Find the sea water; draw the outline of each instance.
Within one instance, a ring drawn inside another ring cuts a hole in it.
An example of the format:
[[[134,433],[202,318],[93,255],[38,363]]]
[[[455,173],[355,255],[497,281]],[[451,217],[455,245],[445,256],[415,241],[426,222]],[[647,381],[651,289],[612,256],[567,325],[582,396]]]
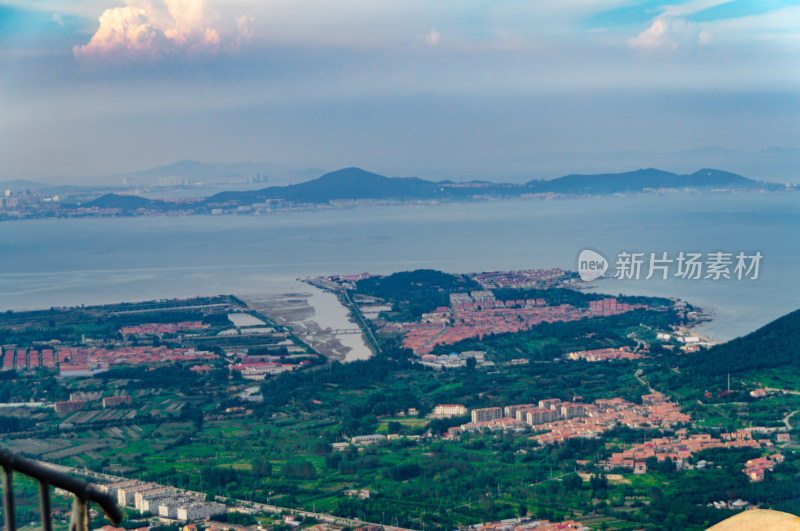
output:
[[[392,272],[430,267],[454,273],[560,267],[575,270],[578,253],[587,247],[598,251],[612,262],[620,251],[655,253],[703,252],[762,253],[758,280],[689,280],[671,277],[667,280],[603,280],[598,286],[599,291],[679,297],[710,312],[714,319],[700,330],[718,340],[727,340],[749,332],[798,307],[800,256],[800,194],[788,193],[687,193],[472,202],[455,204],[323,209],[255,215],[52,219],[0,222],[0,310],[31,309],[216,294],[303,290],[296,278],[313,275]],[[341,323],[341,314],[330,319]]]

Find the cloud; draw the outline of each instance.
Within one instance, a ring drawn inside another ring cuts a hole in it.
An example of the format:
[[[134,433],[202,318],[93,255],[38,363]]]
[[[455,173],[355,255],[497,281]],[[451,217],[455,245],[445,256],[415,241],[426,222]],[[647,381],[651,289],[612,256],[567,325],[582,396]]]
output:
[[[681,49],[694,47],[698,44],[708,44],[711,40],[711,34],[707,31],[701,31],[695,23],[687,21],[683,18],[661,15],[654,19],[648,28],[629,40],[628,44],[631,49],[649,52],[677,51]]]
[[[434,29],[424,38],[429,46],[436,46],[439,42],[441,35],[439,32]]]
[[[751,46],[757,47],[769,45],[772,52],[781,50],[796,54],[800,49],[800,6],[792,6],[754,15],[711,21],[703,26],[714,34],[715,42],[734,43],[746,43]],[[789,69],[796,72],[797,68],[793,66]]]
[[[254,18],[252,15],[240,15],[237,20],[237,35],[236,42],[237,46],[241,46],[252,38],[253,34],[252,25]]]
[[[242,45],[252,35],[248,23],[253,17],[240,17],[235,24],[228,25],[214,12],[206,7],[205,0],[125,0],[126,5],[105,10],[99,19],[99,27],[88,43],[73,47],[73,53],[78,62],[105,62],[114,63],[158,61],[170,57],[216,56],[222,46],[229,44],[233,47]]]
[[[64,26],[64,22],[61,14],[59,13],[53,13],[52,17],[52,21],[63,27]]]

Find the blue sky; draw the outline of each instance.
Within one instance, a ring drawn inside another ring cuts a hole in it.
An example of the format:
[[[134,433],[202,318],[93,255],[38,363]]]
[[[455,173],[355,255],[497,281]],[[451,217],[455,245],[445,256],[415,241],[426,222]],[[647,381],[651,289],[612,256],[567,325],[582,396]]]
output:
[[[0,87],[4,109],[0,116],[0,179],[123,172],[191,158],[208,161],[256,160],[328,169],[353,165],[399,175],[497,176],[571,171],[569,153],[589,155],[641,152],[641,158],[625,158],[626,164],[650,165],[647,153],[677,153],[712,146],[741,151],[757,151],[775,147],[800,148],[800,5],[795,1],[694,0],[683,2],[604,0],[517,1],[233,0],[39,0],[0,3]]]

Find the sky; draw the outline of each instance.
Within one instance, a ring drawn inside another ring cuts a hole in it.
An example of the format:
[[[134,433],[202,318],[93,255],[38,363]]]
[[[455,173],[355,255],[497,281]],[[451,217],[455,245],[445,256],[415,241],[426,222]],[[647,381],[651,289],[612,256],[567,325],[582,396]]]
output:
[[[330,170],[353,165],[391,175],[504,178],[509,176],[552,177],[578,170],[626,170],[655,165],[671,170],[729,159],[753,172],[775,153],[798,153],[800,138],[800,4],[795,0],[692,0],[681,2],[614,0],[72,0],[0,1],[0,180],[122,173],[190,159],[212,162],[262,161]],[[794,162],[774,171],[779,178],[793,179]]]

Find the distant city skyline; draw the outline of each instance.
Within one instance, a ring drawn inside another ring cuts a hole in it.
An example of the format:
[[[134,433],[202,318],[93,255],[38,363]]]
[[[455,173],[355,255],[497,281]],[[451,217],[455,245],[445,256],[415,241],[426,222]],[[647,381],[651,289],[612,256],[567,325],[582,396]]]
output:
[[[553,177],[574,171],[621,171],[652,164],[673,171],[691,171],[710,164],[754,178],[794,181],[800,138],[800,9],[793,1],[695,0],[685,1],[567,0],[559,2],[414,1],[360,2],[352,0],[86,0],[10,1],[0,6],[0,90],[4,104],[0,119],[0,180],[114,174],[151,168],[184,159],[212,162],[262,161],[329,170],[355,165],[386,174],[432,177]]]

